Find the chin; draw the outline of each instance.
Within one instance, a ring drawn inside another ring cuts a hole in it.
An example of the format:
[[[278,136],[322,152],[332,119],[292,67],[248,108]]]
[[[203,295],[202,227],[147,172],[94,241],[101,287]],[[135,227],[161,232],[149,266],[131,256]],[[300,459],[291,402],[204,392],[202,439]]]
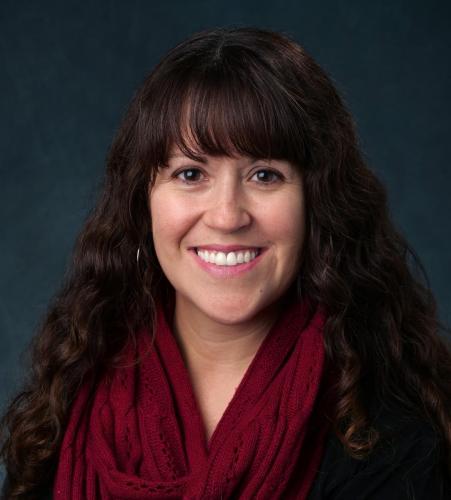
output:
[[[219,298],[216,300],[212,300],[204,301],[200,309],[208,316],[219,323],[231,325],[245,322],[253,318],[264,308],[264,304],[260,300],[257,304],[254,300],[245,301],[241,296],[234,299],[228,298]]]

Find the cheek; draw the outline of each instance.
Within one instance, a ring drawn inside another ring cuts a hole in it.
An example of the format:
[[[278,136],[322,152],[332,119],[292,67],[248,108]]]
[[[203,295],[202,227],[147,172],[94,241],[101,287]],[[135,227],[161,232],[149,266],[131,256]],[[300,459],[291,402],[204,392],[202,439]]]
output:
[[[172,243],[177,243],[189,229],[192,217],[192,213],[181,200],[177,197],[171,196],[171,193],[166,190],[157,190],[150,195],[150,210],[152,222],[152,231],[155,247]]]
[[[270,235],[270,238],[289,247],[298,247],[304,239],[305,229],[305,214],[303,198],[296,194],[288,193],[286,196],[279,198],[270,204],[267,204],[261,212],[261,220]]]

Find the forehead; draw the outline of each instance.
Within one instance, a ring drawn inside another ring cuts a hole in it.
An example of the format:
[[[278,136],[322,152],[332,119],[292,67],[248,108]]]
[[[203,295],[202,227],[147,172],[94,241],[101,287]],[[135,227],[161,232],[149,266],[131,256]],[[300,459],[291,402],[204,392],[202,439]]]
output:
[[[228,155],[210,155],[205,153],[201,151],[192,151],[184,153],[181,149],[176,146],[169,151],[168,157],[168,161],[181,159],[182,160],[188,158],[201,163],[208,163],[212,159],[222,158],[226,158],[234,160],[246,160],[249,162],[253,162],[258,160],[262,160],[265,158],[259,158],[255,157],[245,154],[241,154],[237,152],[232,156]]]
[[[210,102],[204,95],[205,99],[195,102],[185,97],[174,112],[164,114],[163,121],[164,129],[157,134],[159,138],[158,147],[153,149],[158,152],[150,163],[156,167],[168,167],[170,163],[188,159],[204,164],[212,162],[217,158],[237,160],[246,160],[246,163],[259,161],[272,162],[286,161],[294,165],[303,165],[303,153],[302,142],[297,142],[294,146],[294,127],[285,121],[283,127],[274,116],[269,121],[265,119],[260,108],[257,116],[255,111],[233,105],[225,108],[221,106],[221,102]]]
[[[237,153],[233,156],[218,154],[214,155],[210,155],[203,152],[196,152],[185,154],[178,146],[173,146],[168,157],[167,166],[170,168],[171,164],[175,167],[180,166],[189,158],[204,165],[208,165],[216,168],[223,164],[228,167],[233,166],[239,169],[247,167],[256,164],[263,167],[268,166],[272,166],[280,170],[284,174],[287,181],[294,181],[303,174],[299,165],[287,159],[279,158],[272,158],[255,157],[250,155]]]
[[[179,139],[174,141],[168,146],[167,155],[167,161],[179,159],[184,159],[188,158],[201,163],[207,163],[208,160],[212,158],[225,157],[237,159],[245,157],[249,157],[246,153],[242,154],[237,151],[232,146],[231,150],[222,147],[220,151],[206,151],[204,147],[192,139],[187,139],[186,134],[182,134]]]

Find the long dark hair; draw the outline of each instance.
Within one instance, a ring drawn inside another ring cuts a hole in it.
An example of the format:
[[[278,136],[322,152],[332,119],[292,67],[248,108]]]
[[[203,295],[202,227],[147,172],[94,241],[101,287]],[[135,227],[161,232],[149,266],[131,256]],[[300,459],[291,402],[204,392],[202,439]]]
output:
[[[370,453],[378,438],[378,430],[372,427],[365,394],[372,393],[381,401],[401,404],[409,413],[428,420],[443,439],[447,465],[451,468],[451,354],[440,334],[435,301],[418,258],[390,220],[385,189],[363,161],[351,117],[328,76],[302,48],[287,36],[257,28],[214,29],[196,34],[176,47],[156,66],[134,98],[109,152],[104,188],[77,241],[71,267],[32,344],[32,367],[24,389],[12,402],[2,421],[4,436],[2,455],[9,476],[11,498],[31,498],[42,484],[51,482],[72,399],[83,381],[90,380],[93,388],[105,368],[115,363],[122,348],[142,325],[154,327],[155,301],[172,290],[159,265],[152,245],[148,190],[158,169],[167,166],[169,148],[176,143],[188,156],[196,158],[200,152],[212,155],[236,155],[289,160],[302,170],[307,212],[307,236],[299,280],[305,293],[329,312],[324,334],[328,364],[339,369],[334,389],[337,400],[333,413],[334,429],[350,455],[359,458]],[[188,134],[196,146],[190,148],[186,140]],[[140,247],[139,263],[135,254]]]

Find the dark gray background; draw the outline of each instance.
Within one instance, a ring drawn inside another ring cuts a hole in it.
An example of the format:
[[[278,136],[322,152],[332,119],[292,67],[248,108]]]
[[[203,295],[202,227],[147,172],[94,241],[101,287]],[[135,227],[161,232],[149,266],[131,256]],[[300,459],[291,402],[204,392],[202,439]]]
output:
[[[18,386],[23,368],[19,358],[60,282],[76,236],[93,201],[103,171],[105,154],[129,100],[145,76],[166,51],[193,32],[212,27],[250,25],[284,31],[300,42],[333,78],[356,119],[364,152],[371,166],[387,185],[393,218],[421,257],[440,306],[440,318],[449,325],[451,309],[451,240],[449,187],[451,182],[449,125],[450,113],[450,3],[445,1],[269,1],[105,1],[1,1],[0,12],[0,112],[1,257],[0,262],[0,409]]]

